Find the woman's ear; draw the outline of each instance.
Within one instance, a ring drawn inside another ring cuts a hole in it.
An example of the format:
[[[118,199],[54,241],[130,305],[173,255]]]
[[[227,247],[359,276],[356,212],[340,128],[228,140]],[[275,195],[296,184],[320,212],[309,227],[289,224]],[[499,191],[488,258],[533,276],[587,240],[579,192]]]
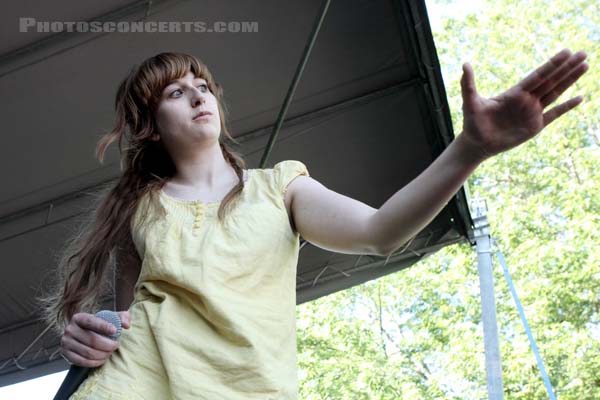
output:
[[[159,141],[160,139],[160,135],[158,133],[154,133],[150,138],[150,140],[155,141]]]

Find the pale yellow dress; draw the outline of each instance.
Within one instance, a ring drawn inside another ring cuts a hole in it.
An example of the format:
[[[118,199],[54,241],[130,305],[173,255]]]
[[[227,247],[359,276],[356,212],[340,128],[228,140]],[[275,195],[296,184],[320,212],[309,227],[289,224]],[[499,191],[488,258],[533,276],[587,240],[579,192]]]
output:
[[[219,224],[216,214],[219,204],[175,199],[161,191],[157,197],[167,213],[165,217],[159,217],[157,204],[145,196],[137,209],[131,225],[135,245],[143,262],[140,275],[134,289],[134,300],[130,307],[131,329],[123,329],[119,347],[103,366],[93,370],[71,399],[195,399],[218,400],[276,399],[280,400],[297,399],[296,314],[296,275],[300,236],[291,229],[284,203],[284,195],[288,185],[298,175],[309,175],[305,165],[299,161],[287,160],[278,163],[271,169],[249,169],[241,198],[224,225]],[[148,219],[141,222],[141,216],[146,213]]]

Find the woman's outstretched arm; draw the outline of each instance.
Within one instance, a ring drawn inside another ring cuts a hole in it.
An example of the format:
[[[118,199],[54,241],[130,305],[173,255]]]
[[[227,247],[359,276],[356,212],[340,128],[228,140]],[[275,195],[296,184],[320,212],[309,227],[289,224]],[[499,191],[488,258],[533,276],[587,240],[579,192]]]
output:
[[[290,196],[292,217],[297,230],[306,240],[320,247],[342,253],[387,255],[400,247],[429,223],[449,201],[479,164],[488,158],[515,147],[532,138],[553,121],[582,102],[580,95],[543,112],[545,108],[554,102],[563,92],[574,84],[588,69],[585,52],[572,53],[565,48],[513,87],[499,95],[488,99],[482,97],[477,93],[472,69],[469,64],[464,64],[461,85],[463,101],[463,131],[433,163],[415,179],[397,192],[377,210],[365,204],[332,191],[310,177],[300,176],[290,183],[286,196]]]

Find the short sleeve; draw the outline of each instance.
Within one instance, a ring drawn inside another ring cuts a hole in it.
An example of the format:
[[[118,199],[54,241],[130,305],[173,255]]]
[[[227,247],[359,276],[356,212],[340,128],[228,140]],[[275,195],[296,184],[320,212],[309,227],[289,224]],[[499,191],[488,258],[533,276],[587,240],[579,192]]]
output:
[[[276,181],[279,193],[284,197],[288,186],[296,177],[302,175],[306,176],[310,176],[307,168],[304,163],[296,160],[287,160],[277,163],[273,168],[275,175]]]

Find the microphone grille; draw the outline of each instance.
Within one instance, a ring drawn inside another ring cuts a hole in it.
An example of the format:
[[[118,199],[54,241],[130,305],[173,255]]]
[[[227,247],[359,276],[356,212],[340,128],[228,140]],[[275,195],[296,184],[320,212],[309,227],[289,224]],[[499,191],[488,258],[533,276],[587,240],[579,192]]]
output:
[[[101,310],[94,315],[100,318],[109,323],[115,326],[117,330],[114,334],[108,335],[112,340],[116,340],[120,337],[122,328],[121,320],[120,319],[118,313],[110,310]]]

